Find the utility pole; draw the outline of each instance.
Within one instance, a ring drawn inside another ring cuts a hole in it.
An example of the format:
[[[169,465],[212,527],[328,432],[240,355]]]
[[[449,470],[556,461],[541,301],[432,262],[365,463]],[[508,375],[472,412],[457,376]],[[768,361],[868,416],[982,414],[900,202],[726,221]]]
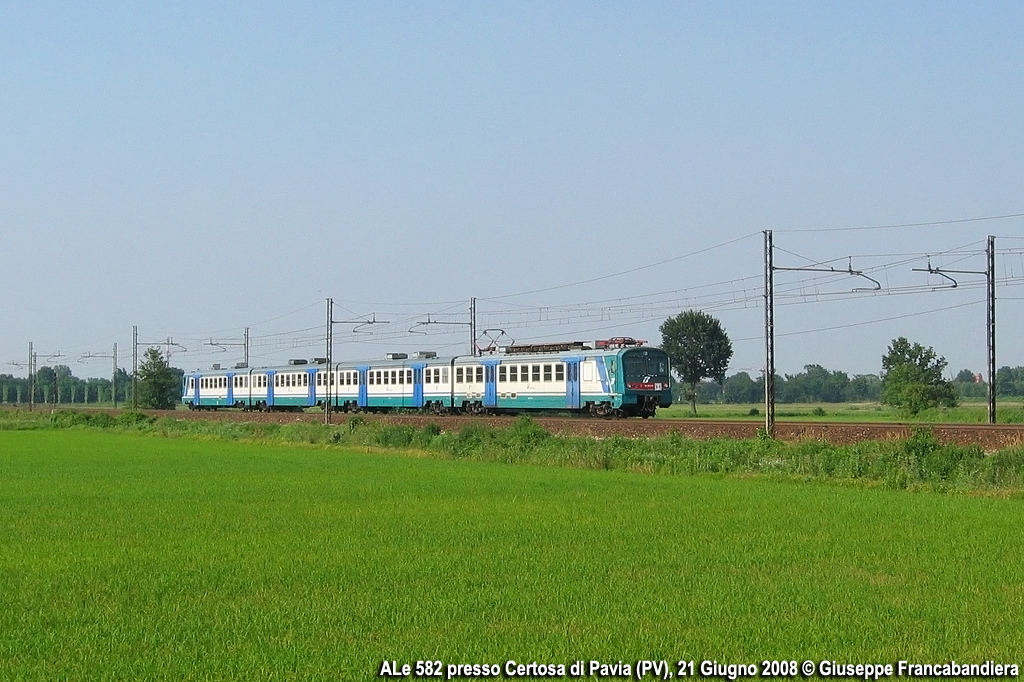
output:
[[[470,355],[475,356],[479,355],[477,344],[476,298],[471,296],[469,311],[469,322],[444,321],[431,319],[431,314],[428,313],[425,321],[415,323],[409,328],[408,332],[418,334],[426,334],[426,332],[418,331],[418,327],[437,324],[455,326],[469,326],[471,346],[470,347]]]
[[[477,337],[476,330],[476,298],[471,296],[470,303],[470,325],[471,347],[471,354],[474,356],[478,355],[477,343],[476,342]]]
[[[987,241],[987,265],[986,269],[987,277],[987,313],[988,389],[988,420],[990,424],[996,424],[996,304],[995,281],[995,235],[989,235]]]
[[[133,368],[131,385],[132,391],[132,409],[133,411],[137,409],[137,383],[138,361],[138,329],[137,325],[133,325]]]
[[[853,291],[881,290],[881,283],[867,275],[862,271],[852,269],[852,257],[847,268],[838,270],[832,267],[780,267],[774,265],[773,254],[773,239],[771,230],[765,230],[764,234],[765,302],[765,346],[766,350],[765,385],[765,429],[769,437],[774,437],[775,423],[775,391],[774,387],[775,365],[774,312],[773,272],[778,271],[788,271],[842,273],[868,280],[874,285],[869,289],[861,288]]]
[[[327,297],[327,304],[326,345],[326,358],[327,374],[324,378],[326,400],[324,409],[325,425],[330,425],[330,415],[332,403],[333,374],[332,370],[333,354],[333,329],[334,325],[333,314],[333,298]]]
[[[243,348],[243,366],[248,368],[249,364],[249,327],[245,327],[244,333],[242,342],[215,341],[212,337],[205,345],[216,347],[224,351],[228,347],[239,347]]]
[[[333,298],[327,298],[326,346],[327,374],[324,379],[326,399],[324,412],[325,426],[330,424],[330,416],[333,398],[333,382],[334,377],[333,366],[333,327],[337,324],[355,324],[354,330],[364,325],[381,324],[388,324],[388,321],[377,321],[374,312],[369,319],[353,320],[333,320]]]
[[[986,269],[982,271],[958,270],[935,268],[930,265],[930,258],[926,268],[912,268],[912,271],[926,272],[940,276],[951,282],[951,288],[956,288],[959,282],[948,274],[964,274],[985,275],[987,292],[986,299],[986,325],[988,388],[987,392],[988,424],[996,424],[996,301],[995,236],[990,234],[987,238],[986,257]]]
[[[137,396],[138,353],[139,346],[156,347],[162,345],[166,345],[166,359],[169,360],[172,346],[179,348],[183,351],[187,351],[187,348],[173,341],[173,337],[168,337],[163,340],[155,342],[146,342],[140,343],[138,340],[138,326],[133,324],[133,359],[132,386],[132,410],[136,410],[138,405]]]
[[[34,365],[35,359],[35,355],[33,351],[33,343],[29,341],[28,350],[29,355],[28,360],[28,372],[29,400],[28,407],[29,411],[32,411],[34,406],[34,392],[35,388],[34,384],[35,380],[35,369]]]
[[[29,411],[33,411],[35,404],[35,398],[34,394],[37,387],[36,385],[39,353],[35,351],[33,343],[29,341],[28,348],[29,352],[27,364],[28,368],[28,382],[29,392],[28,407]],[[58,352],[43,355],[43,359],[55,359],[64,357],[63,352],[57,351]],[[58,384],[56,372],[54,375],[54,402],[56,405]],[[14,365],[20,367],[21,363],[14,362]]]
[[[87,353],[79,358],[79,362],[94,358],[112,358],[111,390],[112,405],[115,410],[117,405],[116,394],[117,360],[118,360],[117,344],[114,342],[111,354]],[[97,394],[97,401],[101,397]]]
[[[764,235],[765,336],[765,430],[768,437],[773,439],[775,430],[775,389],[774,385],[775,369],[774,324],[774,303],[773,280],[774,267],[773,260],[773,235],[771,230],[765,230]]]

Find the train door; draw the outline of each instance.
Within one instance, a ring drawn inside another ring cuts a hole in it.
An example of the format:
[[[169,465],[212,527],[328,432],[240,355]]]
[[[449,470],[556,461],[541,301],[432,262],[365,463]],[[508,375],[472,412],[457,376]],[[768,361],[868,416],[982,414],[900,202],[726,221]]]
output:
[[[233,400],[234,394],[234,373],[228,373],[226,379],[227,387],[227,391],[226,406],[230,407],[234,404]]]
[[[485,370],[484,374],[485,384],[483,399],[483,406],[486,408],[492,408],[497,406],[496,366],[500,362],[496,360],[489,360],[484,362]]]
[[[368,367],[359,367],[358,370],[358,380],[359,384],[358,389],[358,394],[357,405],[361,408],[366,408],[368,404],[368,396],[367,381]]]
[[[266,405],[271,408],[275,403],[274,387],[275,375],[275,371],[271,370],[266,372],[267,380],[267,394]]]
[[[194,375],[194,395],[193,399],[194,405],[198,407],[200,404],[200,389],[201,377],[198,373]]]
[[[424,365],[413,365],[413,384],[412,407],[417,408],[422,408],[424,403],[423,388],[423,369]]]
[[[569,409],[581,409],[580,371],[580,366],[581,358],[577,357],[564,358],[566,365],[566,407]]]
[[[307,402],[308,406],[314,406],[316,403],[316,393],[315,382],[317,369],[313,368],[306,371],[308,384]]]

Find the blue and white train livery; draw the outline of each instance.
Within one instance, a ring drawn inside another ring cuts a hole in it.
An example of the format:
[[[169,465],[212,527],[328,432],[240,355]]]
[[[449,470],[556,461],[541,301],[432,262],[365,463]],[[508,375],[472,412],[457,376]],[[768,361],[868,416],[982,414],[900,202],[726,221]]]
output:
[[[296,410],[329,404],[336,410],[379,412],[406,409],[437,413],[510,414],[537,411],[570,411],[605,416],[652,416],[657,408],[671,405],[669,362],[665,352],[625,337],[590,343],[535,344],[504,347],[490,354],[440,357],[430,352],[415,353],[411,358],[401,353],[388,354],[384,360],[335,364],[329,368],[324,360],[292,360],[284,367],[215,369],[188,373],[183,377],[182,402],[191,409],[241,408],[248,410]]]

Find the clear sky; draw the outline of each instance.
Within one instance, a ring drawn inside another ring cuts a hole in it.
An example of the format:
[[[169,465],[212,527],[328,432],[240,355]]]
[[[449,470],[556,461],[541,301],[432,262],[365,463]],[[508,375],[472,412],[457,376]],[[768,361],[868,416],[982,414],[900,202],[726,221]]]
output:
[[[250,326],[252,365],[324,354],[325,298],[334,297],[336,320],[377,319],[372,326],[336,325],[336,359],[367,359],[395,350],[468,351],[468,327],[416,322],[466,322],[470,297],[477,297],[479,329],[501,329],[514,340],[580,340],[625,334],[657,342],[660,321],[693,306],[720,318],[735,343],[731,372],[763,368],[763,233],[773,230],[776,266],[853,267],[880,282],[878,293],[851,291],[876,286],[862,276],[776,271],[777,368],[792,374],[811,362],[852,373],[877,373],[887,345],[897,335],[932,346],[957,369],[985,370],[985,278],[958,274],[956,291],[916,267],[984,270],[985,235],[996,235],[999,288],[998,365],[1024,365],[1020,334],[1024,292],[1024,217],[866,230],[846,229],[1024,214],[1024,5],[1018,2],[388,3],[250,2],[98,3],[3,2],[0,6],[0,251],[2,278],[0,363],[24,362],[30,340],[41,355],[60,352],[77,376],[105,376],[110,361],[78,362],[85,352],[108,353],[114,341],[130,370],[132,324],[144,342],[174,337],[172,364],[188,369],[240,360],[237,344]]]

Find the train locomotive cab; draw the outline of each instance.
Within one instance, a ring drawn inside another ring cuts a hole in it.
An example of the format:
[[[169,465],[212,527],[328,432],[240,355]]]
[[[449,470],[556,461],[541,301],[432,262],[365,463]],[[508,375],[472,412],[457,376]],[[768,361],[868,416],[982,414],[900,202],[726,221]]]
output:
[[[658,348],[640,348],[624,349],[621,354],[621,360],[623,376],[623,399],[621,410],[627,416],[639,416],[645,418],[653,416],[658,407],[669,407],[671,403],[671,382],[669,374],[670,365],[667,354]]]

